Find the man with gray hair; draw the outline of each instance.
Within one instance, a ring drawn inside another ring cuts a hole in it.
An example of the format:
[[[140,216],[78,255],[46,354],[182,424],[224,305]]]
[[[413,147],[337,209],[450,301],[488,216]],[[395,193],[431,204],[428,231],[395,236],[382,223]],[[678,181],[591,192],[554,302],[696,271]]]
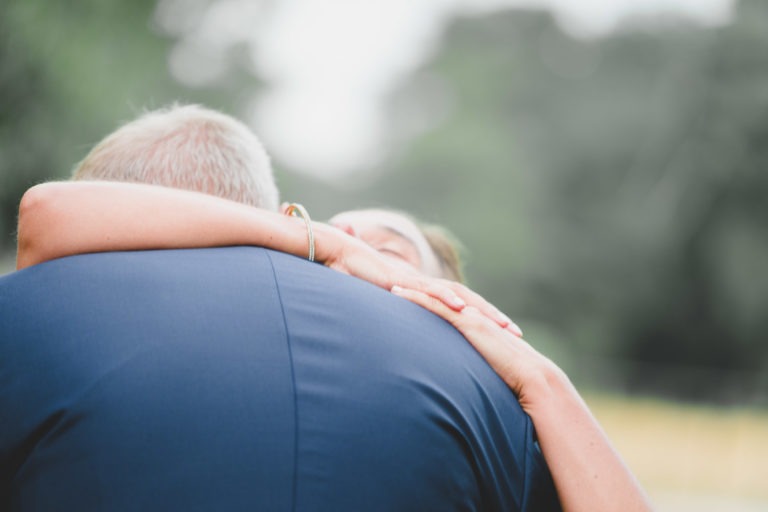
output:
[[[288,512],[547,511],[560,508],[530,420],[510,390],[466,340],[446,322],[418,306],[373,285],[294,256],[255,247],[119,252],[71,256],[32,266],[0,278],[0,510],[115,511],[151,510]],[[145,115],[106,138],[80,163],[75,178],[150,182],[211,193],[274,210],[278,197],[264,149],[244,126],[223,115],[196,107],[176,107]]]
[[[73,178],[77,180],[106,180],[153,184],[202,192],[273,211],[278,210],[279,198],[269,158],[262,144],[252,131],[241,122],[225,114],[196,105],[175,105],[168,108],[151,111],[124,125],[99,142],[75,168]]]

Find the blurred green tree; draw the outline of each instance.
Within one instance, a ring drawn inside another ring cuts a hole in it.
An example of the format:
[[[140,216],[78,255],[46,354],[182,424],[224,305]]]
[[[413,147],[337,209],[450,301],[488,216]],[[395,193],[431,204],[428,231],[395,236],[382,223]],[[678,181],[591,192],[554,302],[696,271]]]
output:
[[[42,0],[9,0],[0,3],[0,256],[13,250],[17,207],[22,194],[29,186],[45,180],[66,178],[74,164],[83,158],[92,145],[116,127],[120,121],[134,118],[143,108],[154,108],[173,101],[204,102],[212,106],[231,110],[236,101],[230,97],[233,87],[189,89],[176,82],[168,71],[167,56],[172,40],[158,34],[152,25],[156,0],[121,1],[117,0],[82,0],[66,3],[49,2]]]

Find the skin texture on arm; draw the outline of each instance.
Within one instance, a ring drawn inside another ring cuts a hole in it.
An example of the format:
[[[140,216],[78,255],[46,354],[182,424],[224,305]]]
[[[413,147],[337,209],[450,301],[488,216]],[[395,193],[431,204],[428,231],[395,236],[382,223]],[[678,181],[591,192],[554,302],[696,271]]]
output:
[[[460,331],[487,361],[517,396],[521,405],[533,420],[541,450],[551,472],[564,512],[611,512],[615,511],[644,512],[653,510],[651,503],[566,375],[553,363],[508,329],[502,329],[471,306],[460,312],[451,310],[438,301],[418,291],[395,288],[393,292],[426,308],[444,318]]]
[[[51,182],[32,187],[23,196],[19,210],[17,270],[56,258],[92,252],[132,250],[194,248],[236,245],[251,245],[264,247],[304,257],[308,254],[307,228],[303,220],[205,194],[144,184],[78,181],[74,182]],[[316,245],[315,257],[317,261],[337,270],[365,280],[388,290],[397,285],[422,291],[441,300],[451,308],[459,310],[467,304],[473,304],[505,328],[511,322],[493,306],[464,286],[447,280],[428,278],[415,270],[392,262],[358,239],[323,223],[312,222]]]
[[[308,251],[306,229],[301,220],[203,194],[147,185],[105,182],[53,182],[32,187],[23,196],[19,210],[17,268],[21,269],[48,260],[76,254],[107,251],[206,247],[244,244],[271,247],[299,256],[306,256]],[[329,247],[318,236],[317,258],[330,258]]]

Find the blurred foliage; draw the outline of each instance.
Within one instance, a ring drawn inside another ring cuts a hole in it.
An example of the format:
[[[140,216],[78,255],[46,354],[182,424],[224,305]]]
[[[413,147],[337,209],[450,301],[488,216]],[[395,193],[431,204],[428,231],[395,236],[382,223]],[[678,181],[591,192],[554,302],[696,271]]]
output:
[[[452,20],[436,53],[390,97],[389,144],[396,149],[376,173],[347,179],[347,189],[277,170],[285,198],[301,198],[318,219],[351,207],[382,205],[398,207],[451,227],[467,247],[470,283],[522,324],[530,338],[580,380],[610,373],[610,384],[643,391],[671,391],[687,397],[768,402],[768,236],[768,4],[761,0],[741,0],[730,24],[715,28],[697,26],[679,19],[636,20],[616,33],[596,39],[580,39],[568,34],[546,12],[514,10]],[[226,78],[194,90],[173,82],[166,59],[177,35],[153,27],[154,0],[130,2],[86,0],[64,6],[40,0],[9,0],[0,4],[0,254],[11,252],[17,203],[26,187],[45,179],[64,178],[93,143],[144,107],[157,107],[173,100],[199,101],[227,112],[241,112],[260,84],[241,47],[233,47]],[[196,10],[214,1],[198,0]]]
[[[166,54],[174,41],[162,37],[152,25],[156,1],[81,0],[68,3],[49,2],[44,0],[5,0],[0,5],[0,255],[13,249],[17,207],[22,194],[32,184],[51,179],[66,179],[75,163],[81,159],[95,143],[125,120],[132,119],[145,108],[155,108],[174,101],[199,102],[230,112],[238,108],[237,87],[244,85],[239,80],[226,88],[188,89],[175,82],[168,70]]]

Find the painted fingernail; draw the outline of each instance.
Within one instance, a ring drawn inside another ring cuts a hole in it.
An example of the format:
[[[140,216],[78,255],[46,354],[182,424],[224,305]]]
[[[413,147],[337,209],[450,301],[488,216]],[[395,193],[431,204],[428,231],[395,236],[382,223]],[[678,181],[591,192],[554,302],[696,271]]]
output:
[[[459,297],[458,296],[454,296],[451,300],[451,304],[456,307],[460,308],[464,308],[466,305],[465,301]]]
[[[503,313],[497,310],[496,313],[497,318],[497,322],[500,323],[501,327],[505,328],[513,324],[512,320],[507,316]]]

